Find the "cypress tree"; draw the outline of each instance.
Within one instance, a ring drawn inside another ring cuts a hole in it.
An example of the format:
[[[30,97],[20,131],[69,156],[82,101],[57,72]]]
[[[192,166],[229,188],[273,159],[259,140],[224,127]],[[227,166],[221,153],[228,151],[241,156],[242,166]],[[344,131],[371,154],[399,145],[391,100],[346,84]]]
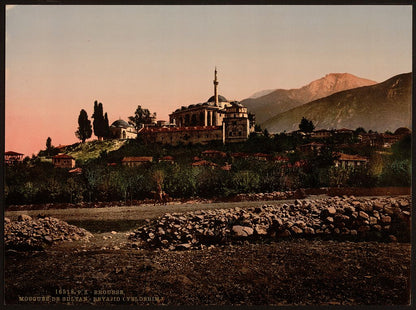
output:
[[[102,135],[106,138],[109,138],[110,136],[109,122],[107,113],[105,113],[104,118],[104,132],[103,130],[104,135]]]
[[[87,112],[86,111],[82,109],[78,118],[78,129],[75,133],[76,137],[82,141],[82,143],[84,143],[86,139],[90,138],[92,134],[92,129],[91,122],[88,118]]]
[[[94,132],[95,136],[100,140],[104,137],[105,133],[104,117],[103,112],[103,107],[101,102],[99,103],[98,104],[96,100],[94,103],[94,113],[91,118],[94,118],[93,124]]]

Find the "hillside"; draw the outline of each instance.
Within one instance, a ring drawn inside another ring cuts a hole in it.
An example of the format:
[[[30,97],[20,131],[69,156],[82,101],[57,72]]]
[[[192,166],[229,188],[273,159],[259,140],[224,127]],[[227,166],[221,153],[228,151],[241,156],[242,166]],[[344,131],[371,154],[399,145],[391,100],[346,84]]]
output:
[[[393,131],[399,127],[411,127],[411,97],[412,73],[406,73],[394,77],[384,82],[370,86],[361,87],[336,93],[330,96],[316,100],[282,113],[265,122],[262,126],[272,132],[280,132],[297,130],[302,116],[312,120],[317,129],[347,128],[354,129],[358,127],[363,127],[368,130],[370,129],[382,132],[386,130]]]
[[[331,73],[320,79],[316,80],[301,88],[288,90],[278,89],[258,98],[257,95],[263,92],[259,92],[255,94],[250,98],[242,100],[241,103],[247,107],[249,111],[255,113],[257,123],[261,124],[274,116],[311,101],[328,96],[337,92],[354,88],[376,84],[376,82],[366,79],[360,78],[348,73]]]
[[[83,144],[82,143],[78,143],[69,147],[64,152],[72,156],[77,160],[85,161],[91,159],[99,157],[102,151],[110,152],[117,150],[122,146],[123,146],[126,140],[121,140],[114,139],[110,140],[106,140],[102,141],[95,140],[87,142]]]

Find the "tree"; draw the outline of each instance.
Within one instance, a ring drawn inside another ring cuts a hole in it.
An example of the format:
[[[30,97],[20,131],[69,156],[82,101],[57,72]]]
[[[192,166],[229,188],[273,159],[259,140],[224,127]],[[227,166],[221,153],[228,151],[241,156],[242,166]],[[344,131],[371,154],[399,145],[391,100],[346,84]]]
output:
[[[51,142],[51,138],[49,136],[46,141],[46,149],[48,153],[49,156],[49,152],[52,146]]]
[[[93,125],[94,133],[100,141],[102,138],[106,138],[109,137],[110,133],[109,129],[107,113],[106,113],[104,117],[102,102],[98,103],[95,100],[94,105],[94,112],[92,116],[93,120],[94,118]]]
[[[302,117],[302,119],[299,125],[299,130],[306,133],[307,132],[312,132],[315,128],[314,124],[313,124],[312,120],[309,120],[304,117]]]
[[[357,135],[362,134],[364,133],[365,135],[366,131],[363,127],[358,127],[357,129],[356,127],[355,134]]]
[[[82,109],[78,118],[78,129],[75,133],[76,137],[82,141],[82,143],[84,143],[86,139],[90,138],[92,134],[92,129],[91,122],[88,118],[87,112],[83,109]]]
[[[107,113],[106,112],[104,116],[103,131],[103,135],[105,138],[109,138],[110,136],[109,122]]]
[[[151,113],[148,109],[144,109],[139,105],[136,110],[134,116],[130,116],[128,122],[137,130],[139,130],[142,126],[142,124],[147,124],[151,123],[152,119],[156,117],[156,113],[151,114]]]

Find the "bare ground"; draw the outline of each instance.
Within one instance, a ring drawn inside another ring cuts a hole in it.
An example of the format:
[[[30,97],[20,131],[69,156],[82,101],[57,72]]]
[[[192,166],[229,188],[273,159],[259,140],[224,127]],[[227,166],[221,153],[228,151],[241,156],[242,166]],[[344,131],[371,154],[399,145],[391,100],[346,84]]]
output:
[[[139,221],[144,218],[157,216],[161,213],[191,211],[189,205],[165,206],[148,206],[128,207],[123,211],[113,207],[105,213],[91,213],[81,210],[83,215],[63,212],[68,210],[41,210],[45,214],[55,216],[64,220],[68,219],[90,221],[95,223],[92,227],[96,229],[107,220],[115,221],[100,232],[96,232],[90,242],[80,241],[57,244],[41,252],[7,252],[5,262],[5,295],[7,304],[52,303],[92,304],[109,304],[228,305],[235,304],[266,305],[401,305],[410,303],[410,243],[350,242],[299,239],[255,244],[242,244],[199,250],[175,252],[147,251],[133,248],[127,237],[129,227],[110,233],[119,221]],[[214,205],[209,207],[235,207],[229,204]],[[35,297],[43,297],[50,300],[29,301]],[[6,216],[15,217],[16,213],[6,212]],[[269,202],[249,202],[251,207],[253,203],[274,204]],[[195,208],[202,209],[207,207],[198,204]],[[46,212],[57,212],[57,216]],[[238,202],[239,208],[245,203]]]

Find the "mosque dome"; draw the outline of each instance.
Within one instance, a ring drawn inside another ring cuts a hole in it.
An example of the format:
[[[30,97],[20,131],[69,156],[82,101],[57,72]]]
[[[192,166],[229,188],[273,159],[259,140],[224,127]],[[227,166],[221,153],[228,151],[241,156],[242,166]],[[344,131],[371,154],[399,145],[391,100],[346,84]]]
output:
[[[120,119],[115,121],[111,124],[111,127],[122,128],[127,128],[131,126],[125,121]]]
[[[218,95],[218,101],[221,102],[228,102],[228,100],[224,97],[220,95]],[[213,96],[209,98],[207,102],[215,102],[215,96]]]

